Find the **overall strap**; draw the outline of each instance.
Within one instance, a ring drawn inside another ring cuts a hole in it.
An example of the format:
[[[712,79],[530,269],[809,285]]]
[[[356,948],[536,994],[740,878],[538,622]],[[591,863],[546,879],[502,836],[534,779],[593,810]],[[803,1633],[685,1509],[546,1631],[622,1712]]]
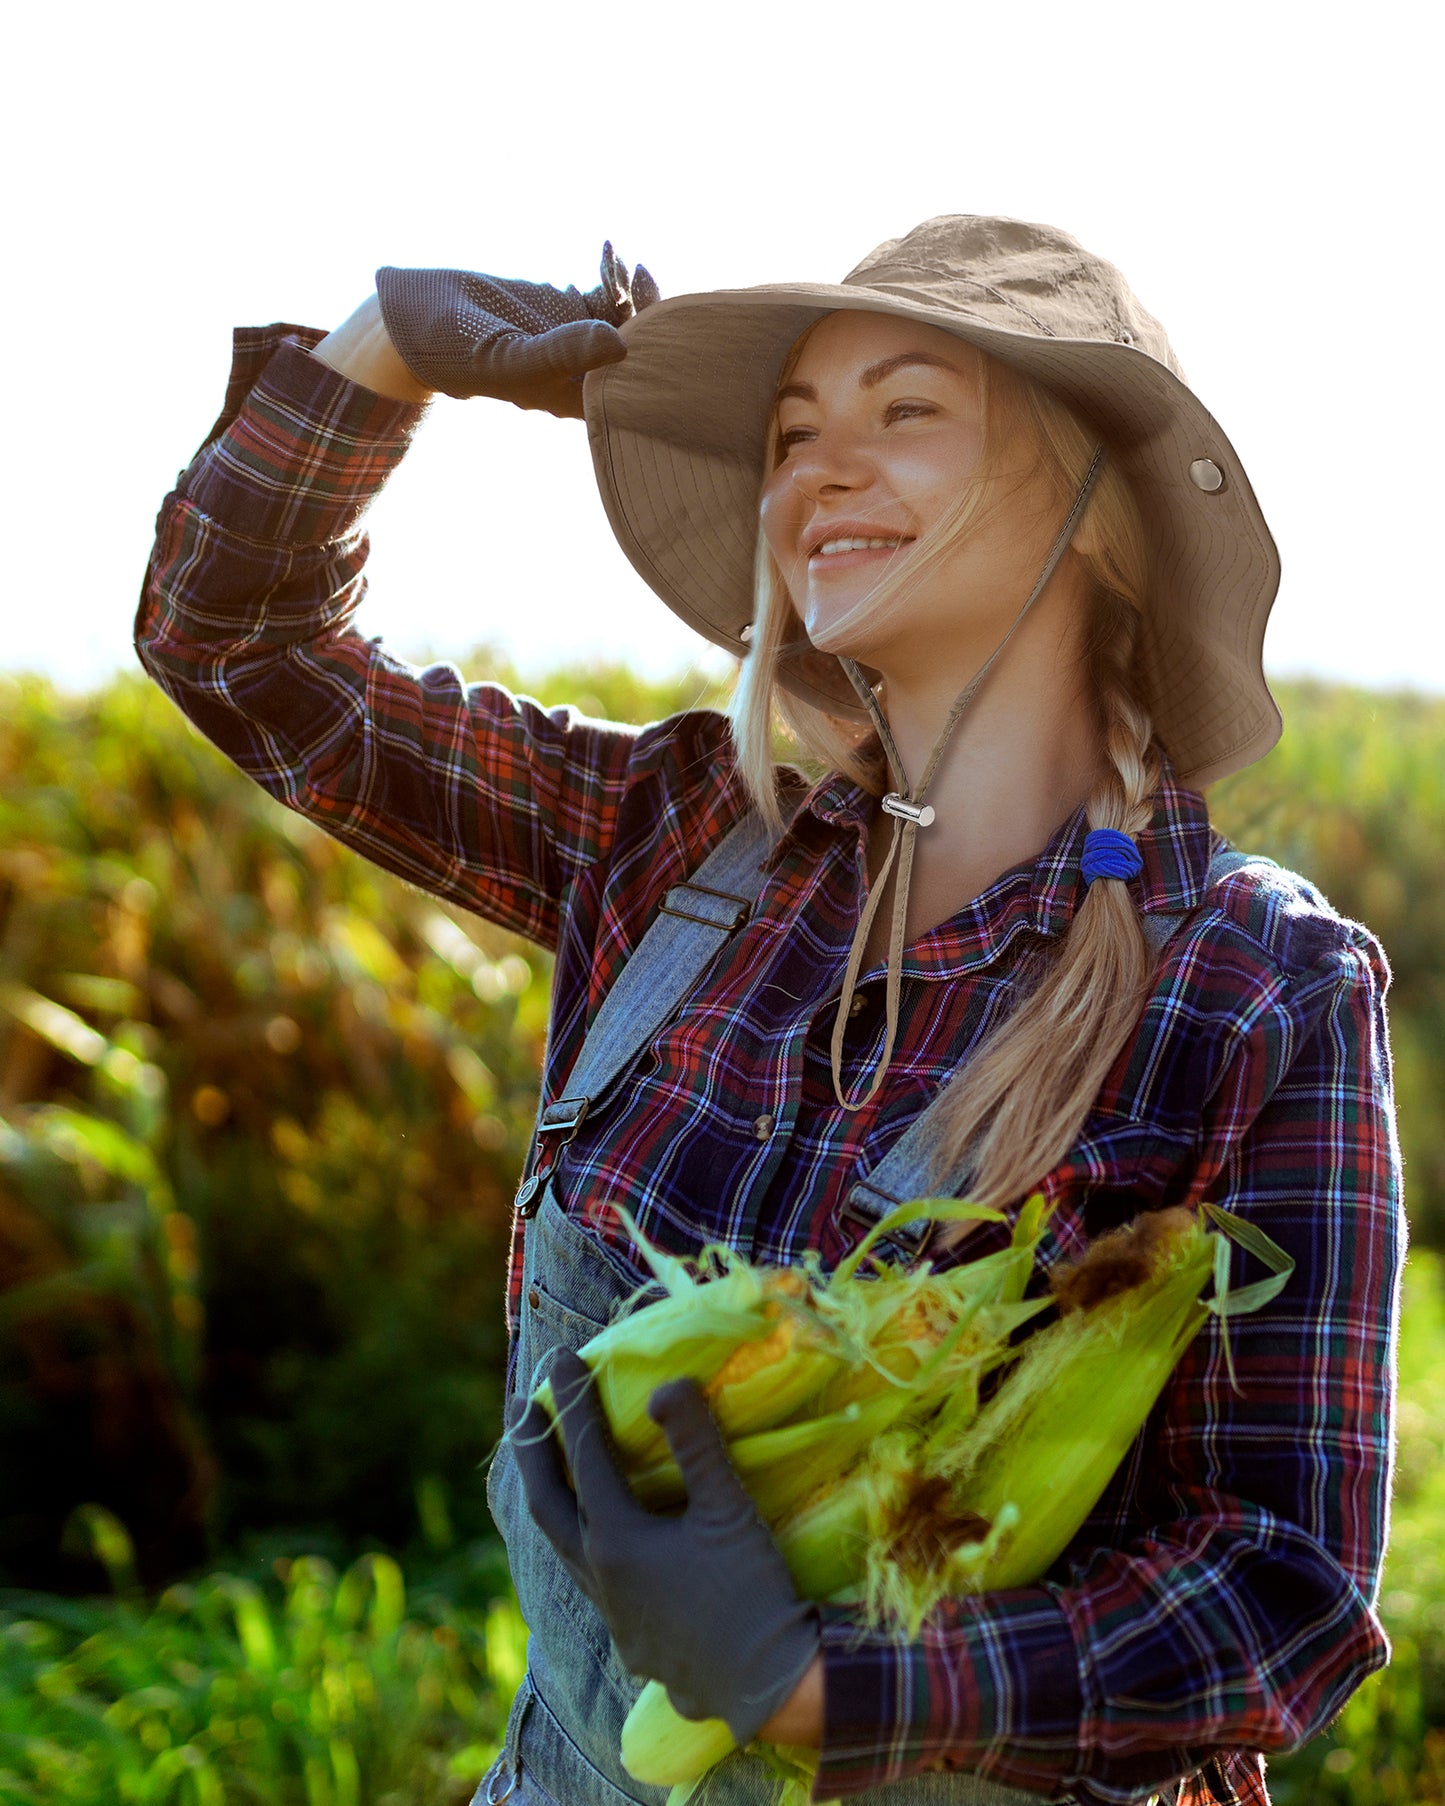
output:
[[[756,812],[747,813],[685,883],[672,886],[663,897],[656,916],[607,993],[587,1033],[563,1097],[540,1109],[528,1169],[534,1167],[538,1146],[558,1147],[573,1139],[589,1111],[652,1039],[697,983],[721,947],[747,922],[766,879],[762,864],[770,845],[769,831]],[[531,1216],[539,1205],[546,1172],[529,1172],[515,1198],[522,1215]]]
[[[868,1229],[897,1204],[916,1198],[957,1196],[969,1173],[967,1156],[949,1168],[942,1167],[942,1102],[948,1083],[873,1169],[852,1187],[842,1205],[840,1215]],[[1191,912],[1181,911],[1142,916],[1140,922],[1152,952],[1157,957]],[[917,1257],[937,1226],[922,1220],[894,1231],[880,1247],[885,1254],[892,1247],[909,1260]],[[1205,880],[1205,894],[1224,878],[1244,865],[1248,856],[1226,847],[1213,854]]]

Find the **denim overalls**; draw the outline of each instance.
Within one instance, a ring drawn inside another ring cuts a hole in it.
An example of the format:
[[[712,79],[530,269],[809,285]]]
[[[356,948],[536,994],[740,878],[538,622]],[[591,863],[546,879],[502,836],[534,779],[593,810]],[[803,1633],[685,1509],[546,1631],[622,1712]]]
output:
[[[487,1484],[488,1503],[505,1541],[521,1612],[529,1630],[528,1668],[510,1711],[503,1751],[473,1797],[476,1806],[665,1806],[667,1789],[639,1784],[622,1767],[619,1751],[621,1725],[643,1685],[619,1663],[606,1625],[530,1517],[514,1457],[505,1441],[492,1463]],[[749,816],[699,869],[692,882],[669,890],[653,925],[600,1008],[563,1098],[541,1110],[538,1137],[569,1133],[612,1090],[711,962],[724,939],[742,925],[762,883],[757,863],[767,847],[760,824]],[[578,1349],[609,1323],[617,1307],[638,1288],[638,1276],[559,1206],[548,1176],[532,1173],[517,1196],[526,1225],[521,1319],[510,1365],[510,1391],[529,1392],[545,1374],[555,1348]],[[930,1111],[925,1111],[845,1201],[844,1214],[868,1226],[900,1200],[923,1195],[957,1195],[939,1176]],[[1025,1806],[1044,1799],[965,1772],[913,1776],[859,1797],[883,1806]],[[760,1758],[738,1750],[712,1771],[694,1794],[693,1806],[773,1806],[780,1783]],[[889,1237],[895,1257],[918,1254],[930,1227],[920,1222]],[[1160,943],[1182,918],[1155,917],[1149,938]]]

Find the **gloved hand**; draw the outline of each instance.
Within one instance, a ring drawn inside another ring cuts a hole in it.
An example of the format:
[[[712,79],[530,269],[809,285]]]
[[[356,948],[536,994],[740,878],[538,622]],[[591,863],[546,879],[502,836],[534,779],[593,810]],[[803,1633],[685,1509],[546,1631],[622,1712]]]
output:
[[[401,358],[421,383],[457,398],[487,396],[563,417],[582,418],[582,379],[586,371],[622,359],[626,350],[617,328],[661,296],[656,283],[642,265],[631,275],[608,241],[603,248],[599,285],[586,293],[458,270],[380,268],[375,277],[385,327]]]
[[[664,1431],[682,1473],[689,1501],[679,1516],[653,1513],[640,1506],[617,1462],[590,1371],[575,1354],[562,1350],[550,1374],[575,1492],[568,1486],[548,1417],[534,1402],[509,1430],[531,1514],[579,1586],[595,1603],[629,1672],[663,1683],[676,1710],[688,1719],[722,1718],[744,1748],[788,1698],[819,1649],[820,1623],[814,1607],[800,1599],[782,1556],[733,1469],[700,1389],[690,1380],[670,1382],[653,1393],[648,1412]]]

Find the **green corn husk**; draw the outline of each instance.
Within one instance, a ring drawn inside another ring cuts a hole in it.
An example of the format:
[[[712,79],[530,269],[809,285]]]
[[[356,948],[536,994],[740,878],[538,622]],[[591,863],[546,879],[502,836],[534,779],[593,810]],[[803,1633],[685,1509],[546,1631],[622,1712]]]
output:
[[[814,1492],[807,1501],[775,1527],[775,1538],[801,1595],[816,1601],[837,1599],[855,1589],[866,1568],[869,1544],[882,1525],[891,1525],[903,1505],[902,1490],[911,1471],[909,1460],[917,1439],[901,1431],[879,1438],[865,1459],[834,1483]]]
[[[901,1207],[884,1220],[835,1275],[829,1291],[858,1298],[860,1315],[852,1327],[863,1358],[838,1374],[818,1395],[816,1410],[827,1413],[849,1402],[863,1402],[890,1389],[909,1391],[914,1407],[925,1412],[987,1372],[989,1354],[1004,1358],[1012,1333],[1047,1302],[1023,1303],[1023,1294],[1043,1225],[1043,1199],[1037,1195],[1026,1202],[1015,1223],[1009,1247],[938,1274],[926,1266],[915,1270],[880,1269],[875,1279],[860,1281],[856,1276],[874,1240],[886,1230],[919,1217],[997,1220],[1000,1213],[950,1206],[947,1201],[927,1200]],[[957,1342],[957,1355],[920,1380],[920,1375],[941,1346],[962,1331],[970,1340]]]
[[[849,1353],[826,1302],[799,1269],[757,1269],[726,1250],[709,1250],[725,1268],[717,1277],[698,1279],[681,1263],[650,1247],[625,1211],[619,1212],[670,1296],[623,1315],[578,1352],[596,1379],[600,1401],[625,1471],[672,1465],[665,1437],[646,1411],[654,1389],[668,1379],[689,1378],[700,1383],[723,1433],[731,1437],[772,1427],[799,1409],[840,1370]],[[550,1381],[541,1382],[533,1395],[555,1422],[556,1404]]]
[[[1263,1233],[1207,1205],[1207,1215],[1225,1234],[1212,1236],[1194,1213],[1178,1208],[1141,1220],[1152,1244],[1142,1252],[1149,1270],[1137,1283],[1109,1289],[1110,1236],[1075,1271],[1085,1285],[1061,1296],[1061,1318],[1033,1337],[996,1396],[963,1438],[934,1442],[924,1460],[952,1480],[958,1500],[991,1524],[1009,1509],[1015,1514],[1011,1529],[985,1548],[960,1550],[945,1579],[948,1592],[973,1593],[1027,1584],[1048,1569],[1073,1539],[1136,1439],[1183,1351],[1212,1314],[1227,1324],[1228,1317],[1257,1307],[1279,1293],[1293,1265]],[[1230,1296],[1227,1239],[1239,1241],[1270,1267],[1274,1276]],[[1199,1294],[1212,1276],[1216,1293],[1206,1301]]]
[[[910,1396],[904,1393],[876,1397],[861,1403],[849,1403],[823,1417],[812,1418],[737,1437],[727,1444],[730,1461],[766,1522],[774,1523],[817,1489],[831,1484],[840,1472],[907,1410]],[[670,1457],[628,1474],[638,1499],[652,1510],[680,1504],[686,1496],[679,1469]]]

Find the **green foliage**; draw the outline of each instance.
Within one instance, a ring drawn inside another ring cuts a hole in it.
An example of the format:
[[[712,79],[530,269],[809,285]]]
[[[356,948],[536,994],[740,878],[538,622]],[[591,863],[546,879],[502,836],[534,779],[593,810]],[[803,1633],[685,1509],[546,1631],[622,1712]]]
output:
[[[82,1584],[88,1575],[58,1555],[59,1529],[75,1503],[98,1500],[130,1526],[142,1575],[155,1585],[251,1529],[283,1524],[400,1544],[416,1531],[416,1485],[440,1482],[464,1533],[489,1526],[478,1465],[499,1432],[503,1273],[512,1183],[529,1131],[545,1024],[548,966],[529,949],[469,918],[462,924],[273,804],[193,732],[159,693],[138,678],[73,701],[34,681],[5,682],[0,727],[0,1577],[40,1585]]]
[[[382,1806],[462,1806],[497,1752],[508,1706],[524,1666],[525,1634],[509,1600],[500,1600],[487,1612],[463,1612],[436,1590],[407,1593],[400,1567],[385,1555],[370,1555],[341,1573],[317,1556],[279,1562],[264,1582],[229,1572],[170,1587],[152,1605],[131,1594],[81,1603],[40,1595],[0,1595],[0,1800],[15,1806]],[[107,1513],[92,1512],[89,1530],[123,1587],[130,1554],[124,1528]]]
[[[1445,1247],[1445,1138],[1439,1131],[1439,1101],[1445,1091],[1445,796],[1445,701],[1421,696],[1354,691],[1343,687],[1304,683],[1277,686],[1286,728],[1280,744],[1264,760],[1213,789],[1209,801],[1215,822],[1242,850],[1264,853],[1315,882],[1340,912],[1366,923],[1382,941],[1394,971],[1390,997],[1392,1049],[1409,1212],[1416,1239]]]

